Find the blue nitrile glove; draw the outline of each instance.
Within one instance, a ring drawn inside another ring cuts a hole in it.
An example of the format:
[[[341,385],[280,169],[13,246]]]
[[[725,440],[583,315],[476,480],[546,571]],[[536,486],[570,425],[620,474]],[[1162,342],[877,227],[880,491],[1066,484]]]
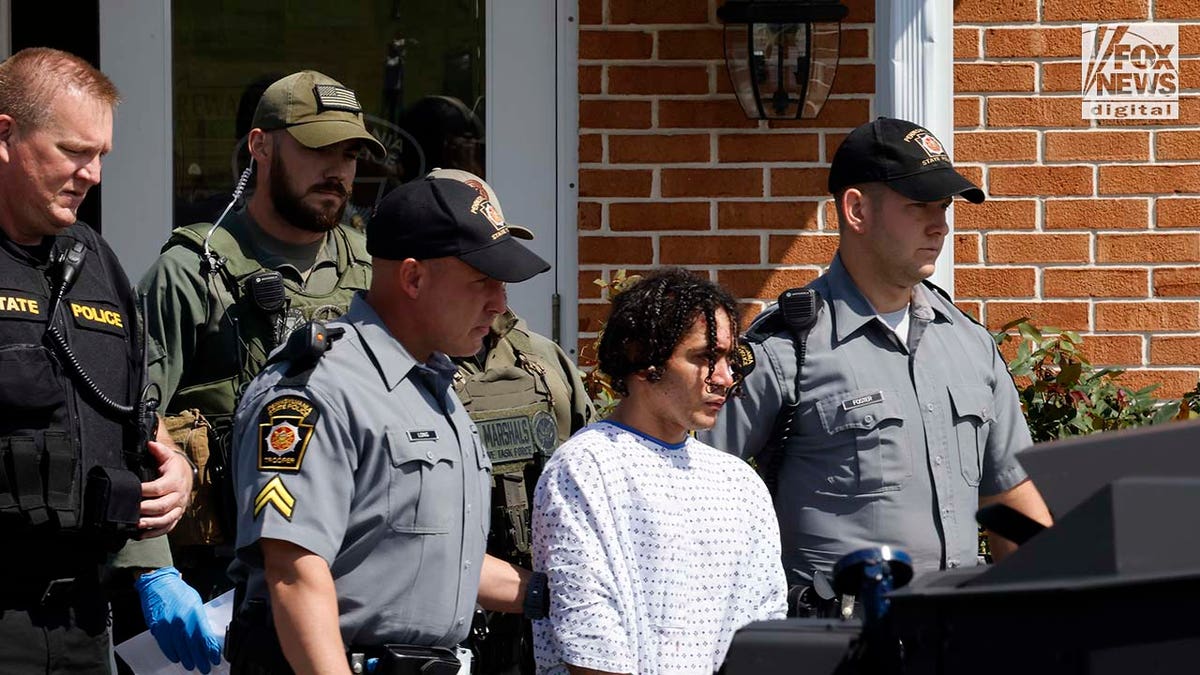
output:
[[[177,569],[173,567],[163,567],[140,577],[135,583],[140,599],[145,620],[164,655],[173,662],[179,663],[188,670],[197,669],[205,675],[221,660],[222,641],[211,628],[199,594],[183,581]]]

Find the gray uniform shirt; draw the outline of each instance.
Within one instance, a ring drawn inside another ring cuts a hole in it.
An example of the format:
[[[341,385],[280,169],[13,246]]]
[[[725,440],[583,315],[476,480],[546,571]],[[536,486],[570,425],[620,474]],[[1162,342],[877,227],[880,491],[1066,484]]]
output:
[[[793,583],[810,578],[814,569],[828,572],[841,556],[867,546],[889,544],[909,552],[918,571],[976,564],[977,526],[974,517],[980,495],[994,495],[1015,486],[1027,477],[1013,455],[1032,443],[1010,375],[989,333],[962,314],[952,303],[920,284],[912,292],[909,339],[903,345],[857,288],[837,256],[828,272],[810,284],[824,299],[822,310],[808,338],[793,435],[783,445],[775,504],[781,527],[784,565]],[[751,337],[751,348],[757,365],[745,380],[745,396],[728,402],[713,430],[698,435],[702,441],[747,458],[762,452],[782,408],[796,401],[796,353],[791,333],[779,323],[779,330]]]
[[[467,636],[475,603],[488,526],[491,466],[475,428],[450,387],[456,366],[439,353],[419,365],[390,334],[374,310],[358,294],[343,318],[329,325],[345,327],[345,333],[310,371],[288,379],[285,364],[270,365],[250,384],[235,419],[234,477],[238,507],[237,561],[231,566],[231,576],[248,582],[247,598],[267,598],[259,539],[287,540],[320,556],[329,564],[337,591],[341,634],[346,647],[391,643],[452,646]]]

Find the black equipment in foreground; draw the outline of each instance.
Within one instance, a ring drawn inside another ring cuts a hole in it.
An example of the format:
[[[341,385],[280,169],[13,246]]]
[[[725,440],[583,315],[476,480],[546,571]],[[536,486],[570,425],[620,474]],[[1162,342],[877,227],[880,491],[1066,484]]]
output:
[[[1025,541],[1014,554],[992,567],[962,568],[927,574],[887,596],[889,604],[881,621],[795,620],[753,623],[735,634],[722,675],[851,673],[940,675],[1041,674],[1067,675],[1170,674],[1200,671],[1200,534],[1195,523],[1200,510],[1200,420],[1071,439],[1036,446],[1018,456],[1055,515],[1055,525],[1042,530],[999,510],[980,515],[987,525]]]

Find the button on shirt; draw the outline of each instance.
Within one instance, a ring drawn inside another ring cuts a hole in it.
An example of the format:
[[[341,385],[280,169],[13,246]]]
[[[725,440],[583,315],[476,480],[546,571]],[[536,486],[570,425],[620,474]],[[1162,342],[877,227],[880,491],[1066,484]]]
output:
[[[812,284],[826,302],[808,338],[793,435],[785,442],[778,475],[777,512],[780,519],[784,564],[793,581],[809,580],[814,569],[829,572],[839,557],[862,547],[887,544],[907,550],[919,572],[975,563],[977,546],[976,512],[980,495],[994,495],[1018,485],[1026,476],[1014,454],[1032,444],[1012,380],[990,334],[934,291],[920,284],[913,289],[907,345],[902,343],[857,288],[837,256],[826,273]],[[796,402],[796,352],[789,330],[782,328],[750,339],[756,365],[745,381],[746,396],[729,401],[712,431],[699,436],[719,448],[746,457],[758,455],[768,441],[780,409]]]
[[[230,572],[236,579],[248,579],[248,598],[267,598],[259,539],[269,538],[290,541],[322,557],[329,564],[337,590],[342,638],[346,645],[368,646],[389,643],[451,646],[466,638],[476,598],[488,524],[491,466],[473,424],[449,387],[456,367],[439,353],[421,365],[399,345],[361,294],[355,297],[346,316],[330,325],[346,329],[311,372],[285,378],[286,364],[271,365],[250,385],[236,416],[235,478],[239,511],[238,558]],[[301,397],[315,406],[319,415],[308,437],[298,469],[291,471],[260,470],[260,450],[271,402],[282,396]]]

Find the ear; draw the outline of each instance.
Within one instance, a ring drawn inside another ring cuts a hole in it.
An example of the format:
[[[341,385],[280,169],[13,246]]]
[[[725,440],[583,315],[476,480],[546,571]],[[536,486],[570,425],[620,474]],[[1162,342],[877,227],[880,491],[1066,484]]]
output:
[[[411,299],[418,298],[423,288],[427,285],[429,274],[428,267],[416,259],[408,258],[396,264],[396,278],[398,290]]]
[[[260,166],[269,165],[268,161],[271,155],[273,148],[273,143],[268,134],[261,129],[255,128],[250,131],[247,138],[247,146],[251,155]]]
[[[862,234],[865,229],[866,212],[869,198],[863,191],[857,188],[852,187],[846,189],[838,206],[842,219],[842,224],[844,228],[857,234]]]
[[[9,154],[10,144],[16,132],[15,125],[15,120],[10,116],[6,114],[0,114],[0,161],[8,162],[10,158]]]

